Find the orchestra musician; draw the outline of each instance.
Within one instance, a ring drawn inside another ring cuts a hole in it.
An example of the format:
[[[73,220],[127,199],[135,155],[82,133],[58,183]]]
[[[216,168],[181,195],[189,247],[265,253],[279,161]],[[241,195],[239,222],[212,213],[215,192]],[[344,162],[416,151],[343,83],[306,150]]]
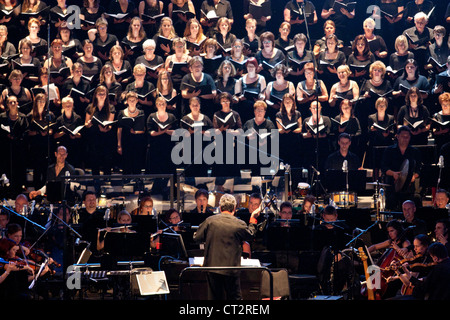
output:
[[[336,151],[328,156],[324,167],[328,170],[341,170],[343,167],[343,163],[346,159],[348,163],[348,170],[357,170],[361,167],[361,163],[358,156],[349,150],[350,146],[352,142],[351,136],[347,133],[341,133],[338,138],[339,150]]]
[[[414,287],[413,294],[417,299],[436,300],[450,300],[450,261],[448,252],[444,245],[440,243],[434,243],[430,245],[428,252],[435,264],[429,273],[423,280],[412,276],[410,280]]]
[[[449,192],[444,189],[441,188],[437,190],[436,191],[433,204],[434,207],[440,209],[447,209],[450,200],[450,196]]]
[[[139,207],[132,211],[131,214],[134,215],[153,215],[153,204],[154,206],[153,199],[152,200],[151,196],[143,196],[139,201]]]
[[[411,245],[410,241],[407,239],[405,230],[403,227],[401,222],[397,220],[392,220],[386,224],[386,229],[388,233],[388,240],[373,244],[368,247],[368,253],[374,253],[377,251],[386,249],[384,253],[378,258],[377,265],[381,267],[388,267],[395,258],[403,259],[408,257],[409,249],[408,249]],[[397,292],[402,286],[402,282],[399,279],[388,283],[384,286],[385,290],[381,297],[383,299],[391,298],[395,296]]]
[[[327,205],[321,212],[320,224],[313,229],[321,250],[320,256],[317,267],[319,280],[324,294],[340,294],[351,286],[351,275],[354,271],[351,265],[351,261],[348,256],[344,255],[341,251],[344,247],[345,234],[351,232],[349,227],[346,222],[342,220],[338,220],[338,210],[331,205]]]
[[[16,256],[17,251],[19,251],[19,246],[12,240],[4,238],[0,240],[0,257],[7,262],[0,269],[1,274],[0,277],[0,297],[2,301],[11,300],[29,300],[31,297],[28,287],[29,283],[34,279],[34,271],[30,266],[17,262],[13,260]]]
[[[203,189],[198,189],[194,195],[196,207],[189,212],[184,212],[183,215],[184,222],[189,223],[192,225],[198,226],[199,225],[210,216],[214,215],[212,208],[208,204],[208,200],[209,194],[207,190]]]
[[[440,242],[441,243],[447,248],[448,252],[450,252],[450,243],[448,240],[449,234],[448,234],[450,227],[450,221],[447,219],[439,219],[441,220],[437,220],[435,226],[434,230],[434,234],[436,242]]]
[[[49,181],[50,182],[54,183],[57,178],[61,178],[68,175],[74,175],[75,171],[74,167],[70,164],[66,162],[67,154],[68,156],[67,149],[63,146],[58,146],[55,152],[56,162],[48,167],[47,172],[47,182],[44,186],[37,190],[29,192],[29,196],[31,200],[38,196],[42,196],[52,190],[47,190]],[[67,193],[63,194],[60,194],[59,201],[64,200],[63,196],[68,194]],[[59,182],[63,184],[66,182],[65,181]],[[59,190],[63,189],[61,185]]]
[[[427,231],[427,227],[425,221],[417,218],[415,215],[416,211],[416,204],[410,200],[406,200],[402,205],[402,210],[404,218],[403,224],[403,228],[408,229],[408,231],[406,235],[410,241],[418,234],[425,234]]]
[[[396,137],[398,143],[387,147],[384,151],[381,163],[381,168],[382,172],[385,176],[385,183],[389,185],[386,189],[386,208],[400,211],[401,205],[405,200],[414,199],[417,193],[417,187],[421,164],[421,155],[418,149],[410,145],[411,131],[408,126],[403,126],[398,129]],[[395,187],[396,182],[398,187]]]
[[[100,229],[98,229],[97,238],[97,251],[101,252],[104,249],[106,233],[110,232],[129,233],[133,233],[137,232],[131,229],[126,225],[130,225],[132,222],[132,218],[131,214],[127,211],[123,210],[118,213],[117,218],[117,224],[121,225],[118,227],[108,227]]]
[[[430,245],[430,240],[426,234],[419,234],[413,239],[414,251],[414,255],[411,251],[408,258],[392,262],[391,265],[397,275],[390,276],[387,280],[387,282],[393,281],[397,279],[401,280],[403,284],[400,293],[402,294],[390,299],[403,300],[413,299],[412,293],[413,287],[410,281],[411,277],[421,278],[426,277],[430,270],[429,268],[415,268],[418,270],[411,270],[411,267],[420,264],[424,264],[432,262],[432,260],[428,253],[428,249]]]

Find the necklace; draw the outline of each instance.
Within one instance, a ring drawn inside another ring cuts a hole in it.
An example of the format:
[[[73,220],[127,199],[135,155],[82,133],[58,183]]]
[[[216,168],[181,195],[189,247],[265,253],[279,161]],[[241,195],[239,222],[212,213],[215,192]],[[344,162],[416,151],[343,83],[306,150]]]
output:
[[[128,110],[128,114],[131,115],[135,115],[138,111],[138,109],[135,109],[132,113],[132,110],[131,112],[129,108]]]

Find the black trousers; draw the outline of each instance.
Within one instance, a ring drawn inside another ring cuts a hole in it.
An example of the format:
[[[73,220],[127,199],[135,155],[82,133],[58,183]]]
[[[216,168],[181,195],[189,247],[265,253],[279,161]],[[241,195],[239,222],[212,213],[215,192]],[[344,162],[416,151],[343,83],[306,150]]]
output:
[[[242,297],[240,283],[240,274],[238,273],[231,275],[226,275],[210,272],[207,273],[208,292],[208,296],[209,300],[242,300]]]

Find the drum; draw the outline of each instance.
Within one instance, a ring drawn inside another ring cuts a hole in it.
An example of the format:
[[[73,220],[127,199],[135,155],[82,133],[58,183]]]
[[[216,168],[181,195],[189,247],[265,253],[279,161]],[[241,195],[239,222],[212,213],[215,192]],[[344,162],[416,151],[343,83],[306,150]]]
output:
[[[310,189],[310,185],[308,183],[300,182],[297,186],[298,195],[305,197],[308,193]]]
[[[348,192],[342,191],[344,192],[335,192],[331,193],[330,199],[339,207],[356,207],[357,205],[357,197],[356,193],[352,192]]]

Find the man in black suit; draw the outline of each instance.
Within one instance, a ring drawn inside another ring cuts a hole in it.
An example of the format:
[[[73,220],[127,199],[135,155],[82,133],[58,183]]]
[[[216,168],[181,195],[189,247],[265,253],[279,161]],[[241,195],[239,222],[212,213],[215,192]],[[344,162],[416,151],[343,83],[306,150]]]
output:
[[[224,194],[219,201],[220,213],[207,218],[199,227],[196,233],[194,233],[194,240],[198,242],[205,242],[204,267],[232,267],[241,265],[242,246],[245,241],[249,241],[256,235],[256,225],[260,210],[253,211],[248,224],[234,216],[236,208],[236,199],[231,194]],[[207,273],[208,287],[208,295],[210,299],[217,300],[242,300],[240,284],[240,272],[235,270],[215,270]]]

